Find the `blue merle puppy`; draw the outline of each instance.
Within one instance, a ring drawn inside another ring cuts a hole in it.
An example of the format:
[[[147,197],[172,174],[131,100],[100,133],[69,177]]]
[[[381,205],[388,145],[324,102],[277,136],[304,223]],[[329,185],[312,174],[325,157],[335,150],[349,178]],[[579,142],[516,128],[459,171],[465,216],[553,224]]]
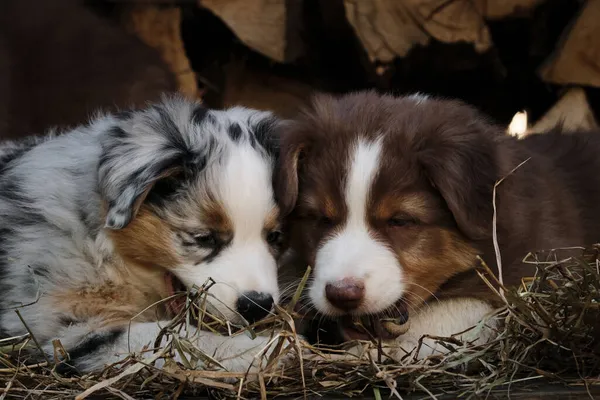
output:
[[[52,339],[59,339],[70,356],[69,365],[82,372],[96,371],[125,357],[130,351],[139,352],[146,346],[152,348],[158,333],[182,305],[173,300],[159,303],[177,291],[213,280],[211,309],[233,322],[260,320],[270,313],[279,299],[277,265],[281,244],[279,212],[272,189],[272,175],[277,149],[274,132],[280,122],[270,113],[236,107],[218,112],[174,95],[144,109],[95,117],[90,123],[61,134],[0,144],[0,333],[12,336],[27,332],[13,309],[17,308],[48,354],[53,354]],[[254,357],[270,338],[228,337],[202,331],[189,332],[201,350],[214,356],[228,370],[245,371],[257,362]]]

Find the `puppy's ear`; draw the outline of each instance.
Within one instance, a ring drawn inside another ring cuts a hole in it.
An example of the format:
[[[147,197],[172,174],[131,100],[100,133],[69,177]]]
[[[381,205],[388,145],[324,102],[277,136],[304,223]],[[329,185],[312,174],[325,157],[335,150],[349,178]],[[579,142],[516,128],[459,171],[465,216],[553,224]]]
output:
[[[295,206],[297,201],[299,189],[299,182],[298,173],[299,161],[303,148],[299,142],[292,145],[282,146],[277,166],[274,175],[274,184],[276,200],[280,207],[282,215],[285,216],[291,213]]]
[[[121,120],[102,134],[102,150],[98,167],[99,188],[106,207],[105,227],[111,229],[121,229],[127,226],[137,213],[146,196],[157,182],[182,172],[187,174],[197,172],[203,169],[206,163],[206,155],[212,142],[207,139],[189,136],[183,129],[190,129],[190,124],[199,124],[198,119],[206,116],[206,109],[181,101],[176,104],[167,103],[155,106],[143,111],[131,113],[126,120]]]
[[[495,139],[499,134],[495,128],[482,121],[478,120],[469,125],[453,128],[433,137],[426,139],[427,143],[419,154],[420,161],[432,185],[440,192],[453,216],[460,230],[468,237],[473,240],[489,238],[491,234],[493,211],[493,188],[498,178],[497,149],[497,143]]]
[[[276,200],[281,210],[282,215],[285,216],[292,212],[297,202],[299,191],[299,169],[301,166],[301,160],[308,149],[308,137],[303,134],[300,127],[288,121],[281,123],[279,128],[280,148],[280,152],[274,174],[274,188]]]

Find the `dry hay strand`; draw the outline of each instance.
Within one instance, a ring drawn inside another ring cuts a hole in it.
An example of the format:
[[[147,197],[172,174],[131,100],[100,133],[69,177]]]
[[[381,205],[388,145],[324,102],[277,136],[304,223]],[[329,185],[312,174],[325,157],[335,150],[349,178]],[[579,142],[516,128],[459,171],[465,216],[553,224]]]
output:
[[[506,392],[516,388],[533,390],[539,385],[555,383],[565,386],[583,386],[589,390],[598,383],[600,372],[600,314],[600,247],[560,249],[528,255],[523,262],[537,266],[536,276],[525,278],[518,288],[499,288],[500,284],[482,262],[480,276],[505,303],[491,317],[504,322],[495,339],[483,345],[464,343],[454,338],[433,338],[448,349],[448,353],[416,361],[413,352],[394,360],[371,359],[368,351],[352,357],[346,347],[316,347],[298,339],[293,320],[301,317],[293,312],[309,273],[308,271],[289,304],[276,310],[269,318],[254,325],[236,326],[209,312],[210,283],[187,292],[186,306],[170,324],[164,327],[156,343],[165,338],[165,345],[152,351],[130,356],[121,362],[107,367],[102,373],[66,378],[56,373],[53,359],[42,362],[25,355],[24,349],[37,347],[31,334],[0,340],[0,398],[55,399],[105,397],[128,399],[135,398],[173,398],[208,394],[216,398],[253,398],[323,396],[366,397],[382,398],[385,393],[399,397],[409,392],[417,392],[426,397],[436,398],[446,394],[468,398],[484,396],[497,391]],[[226,372],[212,356],[199,350],[184,332],[192,324],[205,330],[232,335],[272,335],[272,328],[284,329],[268,343],[275,349],[269,358],[257,354],[256,361],[262,364],[259,374]],[[294,360],[285,368],[278,367],[277,361],[283,359]],[[365,349],[377,347],[377,343],[361,342]],[[160,369],[153,364],[159,359],[165,359],[164,367]],[[182,363],[173,362],[174,353],[181,355]],[[475,333],[485,325],[484,321],[473,329]]]

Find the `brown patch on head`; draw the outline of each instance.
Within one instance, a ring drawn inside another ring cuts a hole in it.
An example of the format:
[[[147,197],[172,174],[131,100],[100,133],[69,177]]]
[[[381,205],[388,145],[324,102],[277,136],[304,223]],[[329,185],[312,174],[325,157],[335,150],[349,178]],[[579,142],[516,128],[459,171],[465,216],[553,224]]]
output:
[[[394,250],[406,276],[405,282],[406,286],[405,299],[408,304],[417,306],[433,297],[443,283],[452,277],[474,267],[477,253],[476,249],[454,232],[437,227],[425,228],[420,232],[415,234],[409,244],[402,238],[412,234],[392,234],[389,241],[390,245]]]
[[[416,156],[408,152],[403,153],[398,151],[397,137],[390,135],[385,138],[378,173],[373,183],[368,206],[369,226],[375,236],[386,242],[396,255],[405,277],[406,290],[405,301],[412,306],[417,306],[432,297],[443,283],[453,276],[474,267],[477,251],[469,241],[460,231],[454,217],[442,195],[431,183],[419,165]]]
[[[225,234],[234,232],[232,222],[221,203],[217,201],[209,201],[200,204],[202,219],[203,224],[207,226],[209,229]]]
[[[173,245],[172,237],[173,233],[170,228],[162,219],[157,216],[146,206],[142,206],[136,217],[125,228],[118,230],[109,230],[107,231],[113,242],[117,253],[127,262],[132,262],[138,264],[144,264],[150,266],[159,266],[165,268],[171,268],[177,266],[181,261]]]
[[[406,290],[405,301],[412,306],[417,306],[432,297],[442,284],[451,277],[475,266],[476,249],[457,230],[451,215],[440,195],[425,183],[406,178],[401,181],[390,179],[390,174],[397,167],[393,161],[388,160],[374,182],[369,208],[370,219],[369,224],[373,234],[386,242],[396,255],[405,277]]]

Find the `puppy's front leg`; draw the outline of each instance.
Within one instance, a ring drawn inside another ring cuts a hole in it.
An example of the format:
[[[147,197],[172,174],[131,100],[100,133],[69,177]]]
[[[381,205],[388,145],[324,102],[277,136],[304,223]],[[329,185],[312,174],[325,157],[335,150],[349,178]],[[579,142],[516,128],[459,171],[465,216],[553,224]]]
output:
[[[199,331],[193,336],[197,347],[213,357],[216,360],[227,370],[231,372],[254,372],[265,366],[270,356],[276,347],[278,339],[274,336],[258,336],[253,339],[244,334],[233,337],[221,336],[214,334],[211,332]],[[289,361],[289,357],[286,357],[279,361],[278,365]]]
[[[446,338],[453,337],[461,341],[476,344],[484,344],[494,337],[497,321],[493,319],[488,320],[481,330],[469,329],[476,326],[494,310],[487,302],[470,298],[444,300],[424,306],[410,317],[410,327],[406,333],[391,341],[382,343],[383,357],[382,362],[388,357],[398,361],[410,353],[410,359],[422,359],[435,354],[441,355],[447,354],[450,350],[436,339],[427,336]],[[349,349],[347,354],[342,356],[333,356],[329,359],[342,361],[348,358],[362,358],[366,349],[364,345],[360,344]],[[380,355],[379,350],[369,346],[371,359],[377,360]]]
[[[425,336],[430,336],[446,338],[453,337],[461,341],[476,344],[483,344],[492,339],[497,325],[496,320],[488,320],[481,330],[469,329],[476,326],[494,310],[489,303],[474,298],[459,298],[440,301],[422,307],[415,315],[411,315],[411,325],[407,332],[388,345],[389,355],[396,359],[403,356],[408,352],[415,352],[418,346],[418,354],[413,354],[416,359],[422,359],[435,354],[445,354],[450,351],[447,347],[437,342],[437,340]]]
[[[100,328],[93,322],[75,324],[68,327],[63,328],[57,337],[70,356],[68,364],[81,372],[96,372],[108,365],[124,360],[132,352],[139,355],[145,348],[152,350],[156,339],[161,329],[168,321],[157,322],[137,323]],[[200,351],[217,361],[227,370],[231,372],[239,372],[254,371],[267,362],[260,360],[262,356],[268,357],[275,347],[275,344],[267,346],[271,338],[267,336],[258,336],[254,340],[244,334],[233,337],[220,336],[211,332],[195,331],[179,334],[188,340]],[[53,348],[50,343],[45,346],[45,350],[52,358]],[[176,351],[174,357],[176,361],[182,361],[181,356]],[[159,368],[164,363],[161,359],[156,364]],[[163,338],[162,346],[167,339]]]

